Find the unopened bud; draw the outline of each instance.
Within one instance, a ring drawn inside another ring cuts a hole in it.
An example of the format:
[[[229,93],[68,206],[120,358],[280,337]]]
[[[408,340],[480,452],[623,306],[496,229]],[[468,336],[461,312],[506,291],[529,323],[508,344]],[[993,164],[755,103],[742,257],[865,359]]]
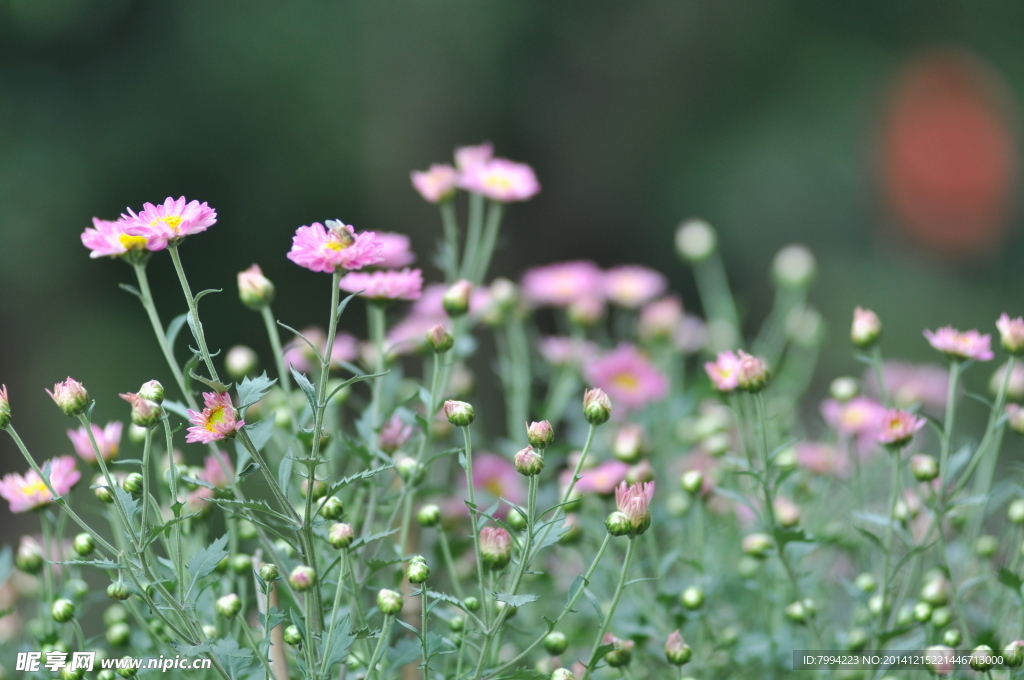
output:
[[[666,658],[671,665],[682,666],[689,662],[692,656],[692,650],[684,641],[678,629],[669,635],[664,648]]]
[[[317,574],[311,567],[303,565],[299,565],[292,570],[289,576],[289,582],[293,589],[300,592],[308,590],[315,586],[317,578]]]
[[[471,596],[469,596],[463,599],[463,604],[466,610],[470,612],[475,612],[480,610],[481,604],[478,598]]]
[[[89,401],[89,396],[83,385],[69,376],[65,381],[55,384],[53,392],[46,390],[62,412],[69,416],[78,416],[86,411]]]
[[[608,421],[610,417],[612,408],[611,400],[605,392],[598,388],[594,388],[586,391],[584,395],[583,406],[583,410],[585,418],[591,425],[600,425]]]
[[[483,564],[493,570],[497,571],[507,566],[511,559],[511,538],[507,531],[499,527],[484,527],[479,533],[479,547]]]
[[[564,668],[558,668],[551,673],[550,680],[577,680],[576,676],[568,669]]]
[[[0,430],[4,430],[8,427],[11,421],[11,412],[6,385],[0,385]]]
[[[813,254],[804,245],[794,244],[781,249],[774,258],[772,266],[772,274],[778,286],[785,288],[803,288],[809,285],[816,272],[816,263]]]
[[[950,629],[944,632],[942,640],[944,644],[954,648],[958,647],[962,641],[962,635],[959,629]]]
[[[752,533],[744,537],[742,544],[742,549],[744,553],[753,557],[760,558],[766,557],[773,546],[772,538],[767,535],[762,533]]]
[[[279,578],[279,570],[275,563],[265,563],[260,568],[259,575],[262,580],[267,583],[271,583]]]
[[[466,402],[453,400],[449,400],[444,403],[444,411],[447,418],[450,423],[458,427],[465,427],[470,425],[475,419],[475,414],[473,406]]]
[[[134,425],[147,428],[154,426],[159,422],[163,414],[161,406],[156,402],[143,398],[141,394],[129,393],[122,393],[119,396],[131,405],[131,420]]]
[[[294,646],[300,645],[303,641],[302,635],[296,625],[288,625],[284,631],[284,641],[288,644]]]
[[[806,623],[807,619],[807,613],[803,601],[796,601],[786,606],[785,611],[786,617],[791,621],[798,624]]]
[[[1007,426],[1016,434],[1024,436],[1024,408],[1016,404],[1008,404],[1006,408]]]
[[[692,219],[684,222],[678,227],[675,237],[675,246],[680,256],[685,260],[692,263],[702,261],[714,254],[717,243],[717,236],[714,230],[707,222],[697,219]]]
[[[121,647],[125,645],[129,642],[131,635],[131,629],[126,623],[120,622],[112,625],[107,628],[105,635],[107,642],[113,646],[117,647]]]
[[[998,549],[999,543],[997,537],[992,535],[982,535],[977,538],[974,544],[975,553],[980,557],[984,559],[989,559],[993,557]]]
[[[543,469],[545,464],[543,457],[531,447],[529,446],[519,451],[515,456],[514,463],[517,471],[521,474],[529,477],[538,475]]]
[[[621,640],[610,634],[605,636],[605,643],[612,643],[613,649],[605,654],[604,659],[609,666],[615,668],[621,668],[629,665],[632,659],[632,655],[635,644],[632,640]]]
[[[408,580],[411,584],[421,584],[425,582],[429,576],[429,569],[425,562],[416,560],[412,560],[407,567],[406,575]]]
[[[917,621],[922,623],[930,621],[933,611],[932,606],[926,602],[919,602],[914,605],[912,612],[913,612],[913,618]]]
[[[680,600],[684,607],[690,610],[695,610],[700,608],[704,602],[704,590],[697,586],[690,586],[684,590],[680,597]]]
[[[225,370],[233,379],[240,380],[255,371],[259,363],[259,359],[257,353],[250,347],[243,345],[237,345],[230,348],[225,355]]]
[[[938,463],[934,457],[926,454],[914,454],[910,460],[910,468],[913,475],[919,482],[928,482],[938,477],[939,472]]]
[[[113,502],[114,496],[112,489],[105,485],[103,478],[98,478],[92,487],[95,497],[103,503],[108,504]]]
[[[241,600],[237,594],[232,593],[217,599],[215,606],[217,613],[226,618],[230,618],[236,616],[241,609]]]
[[[877,581],[874,575],[865,571],[856,577],[855,584],[860,590],[866,593],[873,592],[877,587]]]
[[[122,601],[128,599],[131,594],[129,587],[123,581],[117,581],[110,584],[106,590],[108,597],[115,600]]]
[[[1003,663],[1008,667],[1015,668],[1021,666],[1024,661],[1024,641],[1019,640],[1009,643],[1003,650]]]
[[[562,654],[567,648],[568,644],[568,640],[564,633],[558,631],[554,631],[545,636],[543,643],[546,651],[553,656]]]
[[[342,549],[350,546],[354,537],[354,531],[351,525],[347,523],[334,523],[328,531],[328,541],[335,549]]]
[[[879,339],[882,331],[882,325],[879,318],[873,311],[856,306],[853,316],[853,321],[851,327],[851,341],[857,347],[863,349],[868,349],[874,345]]]
[[[238,273],[237,278],[240,299],[243,304],[254,310],[260,310],[272,304],[275,294],[275,288],[271,281],[264,276],[259,265],[253,264],[250,268]]]
[[[546,420],[536,422],[532,422],[527,427],[527,439],[530,446],[536,449],[544,450],[550,447],[554,440],[554,431],[550,422]]]
[[[333,520],[341,518],[344,512],[344,506],[342,501],[336,497],[332,496],[323,498],[319,501],[320,509],[320,515],[328,520]]]
[[[417,514],[417,521],[421,526],[430,527],[437,525],[440,521],[441,517],[441,512],[439,506],[435,504],[429,504],[421,507]]]
[[[395,461],[395,469],[406,485],[414,485],[420,482],[425,474],[424,466],[411,457],[401,456]]]
[[[972,650],[970,661],[971,668],[977,671],[986,671],[995,665],[997,658],[992,648],[987,645],[979,645]]]
[[[929,580],[923,587],[920,594],[922,600],[934,606],[941,606],[947,604],[949,600],[949,584],[945,577],[939,575]]]
[[[616,431],[613,441],[612,448],[614,456],[619,460],[629,463],[637,463],[644,449],[644,430],[642,426],[629,424],[621,427]]]
[[[629,517],[626,514],[616,511],[609,514],[606,519],[605,524],[607,530],[609,534],[615,537],[629,535],[633,530],[632,524]]]
[[[431,350],[437,354],[442,354],[450,350],[454,345],[454,338],[448,328],[442,324],[436,324],[429,329],[426,334],[426,343]]]
[[[442,302],[445,311],[450,317],[455,318],[462,316],[468,312],[473,288],[472,284],[466,280],[459,280],[453,284],[445,291]]]
[[[755,393],[759,392],[766,386],[768,379],[768,370],[764,363],[760,358],[747,354],[741,350],[738,352],[740,360],[737,369],[737,376],[738,386],[740,389],[750,393]]]
[[[680,481],[681,486],[684,490],[694,496],[701,491],[703,487],[704,479],[703,473],[699,470],[690,470],[682,474]]]
[[[84,557],[90,555],[95,549],[95,543],[91,534],[82,532],[75,536],[72,546],[74,551],[80,556]]]
[[[75,611],[74,603],[67,599],[61,598],[53,601],[51,608],[51,614],[53,619],[59,623],[65,623],[69,621],[74,617]]]
[[[1008,505],[1007,514],[1009,521],[1015,524],[1024,524],[1024,499],[1015,499]]]
[[[383,589],[378,592],[377,599],[377,604],[380,611],[386,615],[394,615],[401,612],[403,604],[402,597],[399,593],[393,590]]]
[[[846,376],[835,378],[830,384],[829,392],[833,399],[842,402],[846,402],[859,395],[860,387],[859,381],[855,378]]]
[[[165,390],[162,384],[156,380],[149,380],[140,387],[138,394],[143,399],[160,404],[165,400]]]
[[[127,492],[134,496],[142,495],[143,487],[143,476],[139,473],[129,473],[124,479],[122,483],[122,488]]]
[[[946,627],[952,622],[952,612],[951,608],[943,606],[941,607],[934,608],[931,618],[932,625],[939,629]]]

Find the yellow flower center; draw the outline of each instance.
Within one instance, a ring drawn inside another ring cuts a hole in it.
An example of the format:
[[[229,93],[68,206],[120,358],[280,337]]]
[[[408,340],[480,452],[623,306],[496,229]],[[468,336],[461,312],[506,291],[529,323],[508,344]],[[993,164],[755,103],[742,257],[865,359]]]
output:
[[[120,244],[127,250],[141,250],[145,248],[147,244],[147,238],[142,236],[138,236],[126,234],[121,234],[119,237]]]
[[[224,408],[219,406],[211,410],[204,427],[211,432],[216,432],[216,425],[224,421],[225,417]]]
[[[157,226],[162,222],[177,233],[179,227],[183,220],[182,216],[173,215],[169,215],[154,219],[150,223],[151,226]]]
[[[613,377],[611,381],[620,388],[631,391],[640,388],[640,380],[635,375],[628,373],[619,373]]]
[[[484,485],[485,490],[496,497],[500,497],[504,490],[500,480],[493,478],[486,481]]]
[[[501,175],[490,175],[485,180],[485,184],[490,188],[497,190],[508,190],[512,188],[512,183],[508,177]]]
[[[28,495],[44,494],[49,492],[43,481],[40,480],[24,485],[21,490],[23,494]]]

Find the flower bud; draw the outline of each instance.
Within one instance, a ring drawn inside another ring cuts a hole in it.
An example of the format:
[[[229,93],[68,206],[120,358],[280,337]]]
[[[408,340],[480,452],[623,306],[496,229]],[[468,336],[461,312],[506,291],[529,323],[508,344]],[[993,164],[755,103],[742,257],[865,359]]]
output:
[[[73,669],[69,667],[66,667],[61,670],[60,676],[61,680],[80,680],[84,677],[85,671],[84,669],[78,668]]]
[[[403,604],[402,597],[399,593],[393,590],[386,589],[382,589],[378,592],[377,599],[377,605],[381,612],[387,615],[394,615],[401,612]]]
[[[288,625],[284,631],[284,641],[288,644],[294,646],[300,645],[303,641],[302,635],[296,625]]]
[[[675,630],[669,635],[664,648],[666,658],[671,665],[682,666],[690,661],[692,654],[692,650],[684,641],[679,630]]]
[[[564,668],[559,668],[551,673],[550,680],[577,680],[576,676],[568,669]]]
[[[462,279],[456,282],[449,287],[445,292],[443,296],[442,302],[445,312],[452,318],[457,318],[467,313],[469,309],[470,301],[473,290],[472,284],[467,280]]]
[[[910,460],[910,468],[913,475],[919,482],[928,482],[938,477],[939,472],[938,463],[934,457],[926,454],[914,454]]]
[[[974,544],[975,553],[980,557],[984,559],[989,559],[994,556],[999,546],[999,541],[994,535],[982,535],[977,538]]]
[[[953,628],[945,631],[942,638],[943,644],[956,648],[962,643],[962,636],[960,630]]]
[[[568,644],[568,640],[564,633],[558,631],[554,631],[545,636],[543,643],[546,651],[551,655],[561,655],[567,648]]]
[[[328,541],[333,548],[340,549],[348,548],[352,543],[354,536],[354,531],[351,525],[347,523],[334,523],[328,531]]]
[[[704,481],[703,473],[699,470],[690,470],[682,474],[680,481],[681,487],[687,492],[692,495],[696,495],[702,490]]]
[[[1024,661],[1024,641],[1018,640],[1010,643],[1002,651],[1004,665],[1013,668],[1019,667]]]
[[[159,422],[163,414],[163,410],[157,402],[145,399],[140,394],[128,393],[121,393],[119,396],[131,405],[131,420],[134,425],[147,428],[154,426]]]
[[[103,617],[103,622],[105,626],[111,626],[117,623],[126,622],[129,616],[128,612],[124,606],[115,603],[108,606],[104,612]]]
[[[110,584],[106,590],[108,597],[115,600],[122,601],[128,599],[131,594],[129,587],[123,581],[117,581]]]
[[[996,661],[996,657],[992,648],[987,645],[979,645],[972,650],[970,661],[971,668],[977,671],[986,671],[994,666]]]
[[[241,600],[237,594],[232,593],[217,599],[215,605],[216,610],[218,614],[226,618],[231,618],[237,615],[241,609]]]
[[[1015,524],[1024,524],[1024,499],[1015,499],[1008,505],[1007,514],[1009,521]]]
[[[40,547],[35,541],[27,537],[23,537],[19,545],[15,558],[15,564],[18,569],[24,573],[29,574],[36,574],[40,572],[43,566],[44,561]]]
[[[801,624],[806,623],[808,617],[806,609],[802,601],[796,601],[786,606],[784,611],[787,618],[794,623]]]
[[[83,385],[69,376],[65,381],[55,384],[53,392],[46,390],[62,412],[69,416],[78,416],[86,411],[89,401],[89,396]]]
[[[83,580],[79,578],[72,578],[66,582],[65,587],[73,600],[77,601],[82,599],[90,593],[89,585]]]
[[[629,424],[619,428],[614,435],[612,446],[613,454],[617,459],[627,463],[637,463],[644,449],[644,430],[642,426]]]
[[[530,477],[538,475],[543,470],[545,463],[542,455],[529,446],[519,451],[515,456],[514,461],[516,469],[520,474]]]
[[[521,513],[517,511],[514,511],[509,513],[506,518],[506,522],[510,528],[516,531],[521,531],[527,528],[527,521]]]
[[[877,581],[874,575],[865,571],[856,577],[855,584],[857,588],[866,593],[873,592],[877,586]]]
[[[1024,436],[1024,408],[1017,404],[1008,404],[1006,407],[1007,426],[1016,434]]]
[[[108,627],[105,634],[105,638],[110,645],[117,647],[121,647],[129,643],[131,635],[131,629],[126,623],[120,622]]]
[[[259,570],[259,575],[262,580],[267,583],[271,583],[279,578],[279,570],[275,563],[264,563]]]
[[[292,570],[289,576],[289,582],[293,589],[300,592],[306,591],[315,586],[317,579],[317,574],[311,567],[303,565],[299,565]]]
[[[243,576],[248,575],[252,570],[252,557],[243,553],[233,555],[229,557],[229,566],[232,572],[238,575]]]
[[[697,586],[690,586],[684,590],[680,597],[680,600],[684,607],[690,610],[695,610],[700,608],[704,602],[704,590]]]
[[[1024,355],[1024,318],[1018,317],[1012,320],[1007,313],[1003,313],[997,321],[996,325],[1000,335],[1001,346],[1010,354],[1016,356]]]
[[[454,632],[462,632],[465,627],[465,618],[461,616],[453,616],[448,623],[450,630]]]
[[[554,431],[550,422],[546,420],[536,422],[532,422],[527,427],[527,439],[530,446],[536,449],[544,450],[550,447],[554,440]]]
[[[467,611],[471,612],[475,612],[479,610],[481,606],[481,604],[477,597],[469,596],[463,599],[463,605]]]
[[[489,568],[496,571],[505,567],[511,561],[511,538],[507,531],[499,527],[484,527],[479,533],[479,547],[483,564]]]
[[[425,470],[423,465],[412,458],[407,456],[400,456],[395,463],[395,469],[406,485],[411,486],[416,484],[423,479]]]
[[[143,476],[139,473],[131,473],[126,476],[122,482],[122,488],[127,492],[134,496],[137,496],[141,494],[143,490]]]
[[[948,607],[938,607],[933,609],[931,620],[932,625],[939,629],[946,627],[952,622],[952,610]]]
[[[4,430],[8,427],[11,421],[11,412],[6,385],[0,385],[0,430]]]
[[[239,297],[242,303],[251,309],[260,310],[270,305],[273,301],[275,294],[275,288],[271,281],[264,276],[259,265],[253,264],[250,268],[238,273],[237,278]]]
[[[759,392],[766,386],[768,379],[768,370],[764,363],[760,358],[747,354],[741,350],[737,352],[740,360],[737,369],[737,379],[739,388],[750,393],[755,393]]]
[[[518,607],[511,606],[507,603],[499,600],[496,604],[496,610],[499,615],[507,609],[508,611],[507,615],[504,616],[506,620],[512,619],[516,615],[518,611]]]
[[[133,664],[134,659],[130,656],[124,656],[122,659],[123,663],[117,669],[115,672],[121,677],[126,678],[134,677],[138,673],[138,669]]]
[[[861,349],[869,349],[879,340],[882,330],[882,326],[879,318],[873,311],[856,306],[853,316],[853,321],[851,327],[851,340],[854,345]]]
[[[762,558],[766,557],[773,546],[771,537],[763,533],[753,533],[745,536],[742,543],[742,549],[744,553],[750,556],[758,558]]]
[[[590,425],[600,425],[608,421],[610,417],[612,406],[610,398],[600,388],[594,388],[586,391],[584,395],[583,406],[583,410],[585,418]]]
[[[74,603],[67,599],[61,598],[53,601],[51,608],[51,614],[54,621],[61,623],[65,623],[69,621],[74,617],[75,611]]]
[[[816,269],[816,263],[813,255],[804,245],[794,244],[781,249],[776,255],[772,264],[772,273],[777,285],[783,288],[797,289],[807,287],[815,275]]]
[[[437,525],[440,521],[441,517],[441,512],[439,506],[435,504],[428,504],[421,507],[417,513],[417,521],[421,526],[430,527]]]
[[[468,403],[461,401],[449,400],[444,403],[444,412],[449,422],[453,425],[459,427],[467,427],[475,420],[475,413],[473,407]]]
[[[783,527],[792,527],[799,523],[800,517],[799,507],[793,502],[787,498],[779,497],[774,500],[773,507],[777,522]]]
[[[617,668],[628,666],[632,659],[632,654],[635,644],[632,640],[621,640],[609,633],[605,637],[604,643],[612,643],[613,649],[605,654],[604,660],[610,667]]]
[[[320,509],[320,515],[327,520],[332,520],[339,519],[344,514],[344,506],[342,501],[336,497],[332,496],[323,498],[319,501]]]
[[[128,430],[128,439],[133,443],[139,445],[143,444],[147,435],[148,428],[136,425],[133,423],[129,423]]]
[[[420,560],[412,560],[407,567],[406,576],[408,580],[411,584],[421,584],[425,582],[429,576],[429,569],[425,562]]]
[[[158,404],[162,404],[165,398],[165,390],[162,384],[156,380],[150,380],[143,384],[139,389],[138,396],[144,399]]]
[[[840,402],[846,402],[852,399],[858,395],[860,391],[859,381],[855,378],[847,376],[835,378],[830,384],[830,396],[834,399]]]
[[[566,309],[566,315],[572,324],[583,327],[590,327],[596,324],[603,318],[605,311],[605,302],[601,297],[595,296],[583,296],[572,301]]]
[[[609,514],[606,519],[605,524],[607,530],[609,534],[615,537],[629,535],[632,530],[632,525],[628,516],[621,512],[616,511]]]
[[[75,536],[72,546],[74,551],[80,556],[84,557],[90,555],[95,549],[95,543],[93,537],[88,533],[83,532]]]
[[[427,346],[436,354],[442,354],[450,350],[454,345],[454,338],[446,326],[442,324],[436,324],[428,330],[425,337]]]
[[[941,606],[947,604],[949,600],[949,584],[944,576],[938,575],[926,582],[920,593],[921,599],[933,606]]]
[[[926,602],[917,602],[913,608],[912,613],[914,620],[922,623],[930,621],[933,611],[932,606]]]
[[[675,237],[675,244],[678,254],[686,261],[693,263],[703,261],[715,253],[717,242],[717,236],[714,229],[705,221],[697,219],[690,219],[679,225]]]
[[[241,380],[255,371],[259,363],[259,359],[257,353],[250,347],[243,345],[235,345],[226,352],[224,363],[225,369],[229,376],[236,380]]]

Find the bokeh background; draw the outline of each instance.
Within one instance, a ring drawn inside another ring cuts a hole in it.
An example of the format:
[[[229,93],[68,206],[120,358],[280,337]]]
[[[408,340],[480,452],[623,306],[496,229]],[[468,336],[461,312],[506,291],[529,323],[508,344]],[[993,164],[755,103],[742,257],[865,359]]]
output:
[[[130,268],[117,260],[90,260],[78,237],[93,216],[114,218],[127,207],[180,195],[207,201],[219,211],[219,224],[181,249],[195,289],[225,288],[202,302],[211,346],[225,348],[242,341],[267,352],[259,317],[236,302],[234,274],[256,261],[278,285],[277,315],[295,327],[322,323],[328,295],[324,280],[284,259],[294,228],[335,217],[363,228],[409,233],[430,279],[440,279],[430,260],[440,229],[437,212],[410,189],[408,172],[449,158],[453,146],[492,140],[499,154],[534,165],[544,189],[535,200],[510,210],[494,272],[515,278],[528,265],[586,257],[605,265],[641,262],[664,270],[689,307],[699,310],[691,275],[673,253],[672,237],[679,220],[698,214],[714,224],[748,323],[754,327],[770,306],[769,265],[778,248],[799,241],[818,254],[820,270],[813,298],[831,327],[819,374],[819,391],[834,374],[859,372],[845,337],[853,305],[872,306],[886,322],[887,353],[933,360],[920,330],[948,323],[990,331],[999,312],[1024,313],[1024,253],[1019,205],[1019,104],[1024,96],[1023,4],[1015,2],[405,2],[144,2],[140,0],[0,0],[0,382],[8,385],[19,430],[40,457],[72,452],[63,431],[70,426],[42,390],[72,374],[100,398],[97,421],[127,416],[115,394],[166,373],[141,307],[116,284],[133,281]],[[165,322],[185,309],[169,260],[158,256],[149,267]],[[0,436],[0,473],[25,467],[8,438]],[[5,513],[0,538],[15,535]],[[360,333],[361,314],[344,322]]]

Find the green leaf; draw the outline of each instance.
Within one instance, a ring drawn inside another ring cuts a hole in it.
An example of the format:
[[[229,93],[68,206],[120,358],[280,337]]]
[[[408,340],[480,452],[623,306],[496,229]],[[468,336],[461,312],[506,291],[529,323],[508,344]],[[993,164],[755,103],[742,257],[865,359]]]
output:
[[[189,420],[188,410],[187,406],[177,401],[165,400],[161,405],[165,410],[178,416],[185,420]]]
[[[853,511],[849,515],[855,519],[886,528],[894,527],[899,523],[891,521],[889,517],[882,514],[857,511]]]
[[[419,642],[411,637],[402,637],[395,646],[389,650],[387,656],[389,660],[390,668],[389,677],[395,677],[400,671],[402,667],[419,659],[421,655],[421,646]]]
[[[335,494],[341,489],[356,481],[369,478],[379,473],[394,467],[394,464],[388,464],[376,468],[365,470],[342,479],[331,486],[328,491],[327,495],[330,496]]]
[[[135,498],[118,485],[112,488],[118,501],[128,518],[129,525],[127,529],[134,534],[135,530],[134,525],[134,521],[139,509],[139,500]]]
[[[169,347],[173,348],[175,342],[177,337],[187,321],[188,314],[187,312],[177,316],[168,324],[165,335]]]
[[[230,385],[225,384],[205,377],[197,373],[191,368],[188,373],[193,380],[196,380],[212,389],[213,390],[219,393],[224,393],[230,391]]]
[[[269,442],[273,435],[274,423],[272,419],[264,419],[251,424],[247,424],[244,429],[254,447],[259,451]]]
[[[343,299],[339,304],[337,311],[337,317],[340,321],[340,319],[350,301],[359,293],[352,293]]]
[[[12,550],[10,546],[5,545],[0,551],[0,583],[5,583],[11,574],[13,561]]]
[[[780,549],[789,543],[793,542],[814,543],[815,539],[807,532],[801,529],[788,529],[779,527],[775,530],[775,540],[777,545]]]
[[[380,373],[357,375],[346,380],[335,388],[327,397],[325,401],[329,402],[336,393],[352,384],[389,375],[390,371],[385,371]]]
[[[213,497],[208,500],[222,507],[226,510],[245,508],[258,511],[269,515],[285,522],[291,523],[291,519],[285,515],[272,509],[266,501],[262,500],[254,500],[248,499],[243,501],[234,499],[222,498]]]
[[[139,300],[143,300],[143,297],[141,293],[136,287],[129,284],[121,283],[118,286],[119,288],[128,292],[136,296]]]
[[[278,468],[278,483],[282,490],[286,490],[289,488],[289,484],[292,472],[293,462],[291,454],[291,449],[290,447],[283,457]]]
[[[997,577],[999,582],[1014,592],[1015,596],[1020,599],[1022,595],[1020,586],[1024,585],[1024,581],[1019,575],[1005,567],[1001,567],[998,572]]]
[[[334,665],[344,660],[347,656],[348,652],[357,637],[351,633],[349,622],[349,616],[346,615],[336,626],[330,641],[330,648],[322,651],[322,655],[325,659],[325,668],[328,675],[331,675],[330,671]],[[324,635],[326,640],[327,633],[325,631]]]
[[[187,566],[187,570],[192,578],[188,591],[192,590],[197,582],[214,571],[218,564],[229,553],[225,549],[229,536],[225,534],[197,552],[190,559]]]
[[[358,548],[378,540],[394,534],[398,532],[400,528],[396,528],[387,531],[381,532],[364,537],[360,537],[353,541],[349,548],[350,551]]]
[[[254,379],[246,377],[239,383],[235,383],[240,405],[238,410],[243,412],[248,407],[260,401],[270,389],[276,381],[269,379],[265,371],[261,375]]]
[[[315,412],[317,408],[316,392],[314,387],[307,377],[302,373],[298,371],[293,367],[289,366],[290,371],[297,384],[305,395],[311,408]]]
[[[107,560],[97,559],[95,560],[70,560],[53,562],[53,564],[77,566],[90,566],[105,570],[110,569],[121,569],[123,565]],[[0,565],[0,575],[2,575],[2,565]],[[2,561],[2,553],[0,553],[0,561]]]
[[[514,607],[520,607],[538,600],[540,595],[530,593],[517,595],[505,593],[495,593],[493,596],[496,601],[503,602]]]
[[[211,650],[218,658],[232,680],[238,680],[245,676],[244,672],[253,664],[253,651],[247,648],[240,648],[237,642],[232,638],[223,638],[213,644]]]
[[[871,532],[863,528],[859,527],[855,527],[855,529],[868,539],[877,547],[884,552],[886,548],[882,540],[878,536]]]

